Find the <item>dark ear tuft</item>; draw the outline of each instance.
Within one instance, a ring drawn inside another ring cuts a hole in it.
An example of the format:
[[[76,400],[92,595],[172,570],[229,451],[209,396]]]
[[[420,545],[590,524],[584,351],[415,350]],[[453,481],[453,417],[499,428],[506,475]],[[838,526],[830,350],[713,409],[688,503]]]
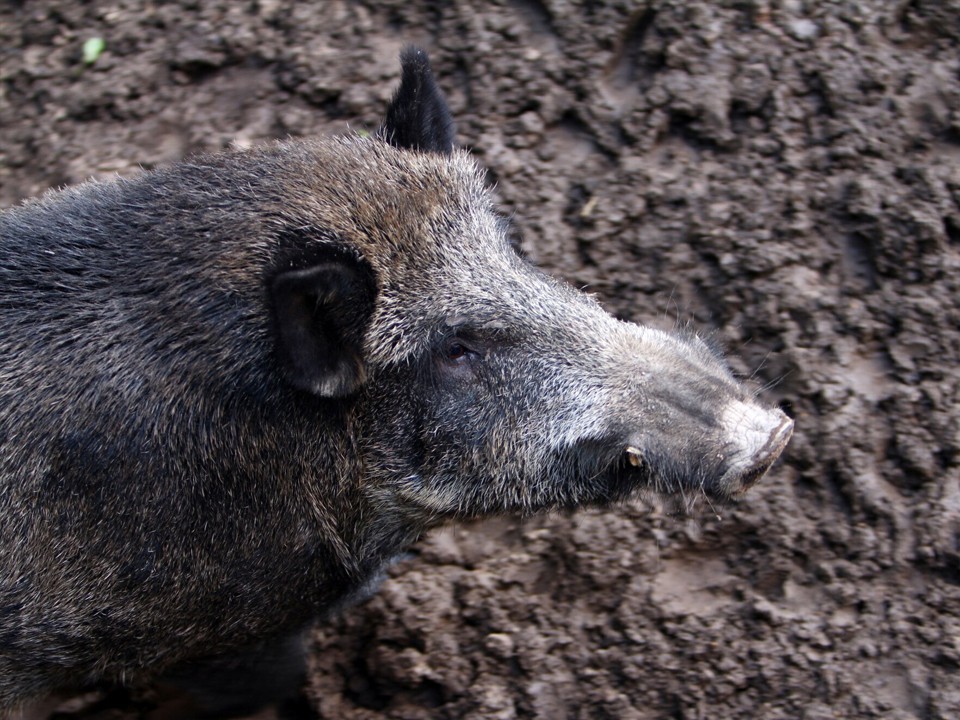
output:
[[[402,76],[401,83],[388,109],[380,134],[389,143],[395,147],[447,154],[452,152],[454,144],[454,124],[447,104],[435,81],[427,54],[421,48],[409,47],[401,53]]]
[[[279,355],[287,380],[296,387],[321,397],[333,398],[351,395],[362,385],[365,375],[362,356],[363,330],[372,309],[376,291],[371,279],[363,269],[340,261],[320,262],[308,268],[283,272],[276,276],[269,285],[277,334]]]

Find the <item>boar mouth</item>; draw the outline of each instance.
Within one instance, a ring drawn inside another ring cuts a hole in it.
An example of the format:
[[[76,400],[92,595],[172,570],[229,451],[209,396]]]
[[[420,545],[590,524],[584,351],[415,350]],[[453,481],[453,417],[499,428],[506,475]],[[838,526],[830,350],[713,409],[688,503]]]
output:
[[[685,468],[680,464],[645,452],[629,444],[603,474],[602,502],[614,502],[636,498],[643,498],[665,504],[668,515],[690,515],[697,505],[698,500],[703,499],[714,510],[736,501],[740,494],[727,493],[721,480],[724,474],[723,462],[718,459],[711,463],[701,462],[694,468]],[[761,470],[757,475],[757,480],[762,474]]]
[[[663,454],[643,449],[636,444],[626,444],[602,474],[604,478],[603,500],[614,501],[651,492],[661,500],[681,500],[688,511],[697,498],[704,498],[711,507],[721,506],[737,502],[770,469],[782,453],[792,436],[794,424],[792,420],[780,411],[776,411],[776,422],[765,442],[759,446],[725,448],[725,451],[705,453],[693,462],[684,462]]]
[[[606,502],[614,502],[627,499],[641,494],[646,490],[652,490],[656,492],[657,476],[647,455],[639,448],[628,444],[612,462],[607,462],[603,470],[599,474],[602,479],[602,488],[601,492],[602,500]]]

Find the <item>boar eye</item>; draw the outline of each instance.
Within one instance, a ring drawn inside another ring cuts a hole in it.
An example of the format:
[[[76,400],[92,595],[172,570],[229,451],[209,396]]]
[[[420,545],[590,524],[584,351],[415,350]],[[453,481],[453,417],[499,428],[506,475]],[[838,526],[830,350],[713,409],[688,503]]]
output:
[[[462,340],[458,338],[452,338],[446,342],[445,356],[448,361],[455,363],[463,363],[477,358],[480,354],[473,347]]]
[[[447,348],[447,359],[453,361],[459,361],[463,359],[468,355],[469,351],[466,346],[459,342],[451,342]]]
[[[474,348],[474,347],[458,337],[453,337],[446,340],[442,348],[442,358],[448,364],[453,366],[462,367],[469,365],[481,355]]]

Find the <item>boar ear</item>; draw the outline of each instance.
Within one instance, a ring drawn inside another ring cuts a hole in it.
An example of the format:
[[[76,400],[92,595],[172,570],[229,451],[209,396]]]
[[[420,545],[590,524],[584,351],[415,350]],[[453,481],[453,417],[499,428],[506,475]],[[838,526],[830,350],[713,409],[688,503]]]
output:
[[[424,51],[415,47],[408,47],[401,53],[402,76],[401,83],[388,109],[380,135],[389,143],[395,147],[450,155],[454,145],[454,124],[447,104],[435,81],[428,57]]]
[[[282,272],[273,279],[270,288],[280,358],[287,380],[299,389],[327,398],[343,397],[354,393],[364,382],[364,369],[362,356],[364,331],[373,307],[375,291],[369,272],[344,262],[332,261],[317,264],[307,268]]]

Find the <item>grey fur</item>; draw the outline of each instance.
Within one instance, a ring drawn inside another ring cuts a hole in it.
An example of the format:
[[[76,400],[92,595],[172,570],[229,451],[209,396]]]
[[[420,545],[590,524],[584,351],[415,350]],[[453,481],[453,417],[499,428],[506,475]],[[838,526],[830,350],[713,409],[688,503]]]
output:
[[[643,492],[705,494],[721,500],[738,495],[770,466],[788,440],[792,424],[778,411],[764,408],[735,381],[721,359],[693,334],[674,335],[614,320],[591,298],[532,268],[512,251],[476,165],[465,152],[424,152],[390,146],[382,137],[291,141],[197,160],[130,180],[87,184],[45,196],[0,216],[0,709],[58,688],[97,681],[130,682],[152,677],[193,659],[225,654],[291,633],[363,589],[391,558],[438,524],[463,518],[610,503]],[[322,328],[306,328],[305,353],[289,361],[277,283],[313,282],[312,269],[322,265],[346,273],[336,291],[319,292],[303,312],[325,319]],[[311,376],[308,360],[315,354],[330,367]]]

